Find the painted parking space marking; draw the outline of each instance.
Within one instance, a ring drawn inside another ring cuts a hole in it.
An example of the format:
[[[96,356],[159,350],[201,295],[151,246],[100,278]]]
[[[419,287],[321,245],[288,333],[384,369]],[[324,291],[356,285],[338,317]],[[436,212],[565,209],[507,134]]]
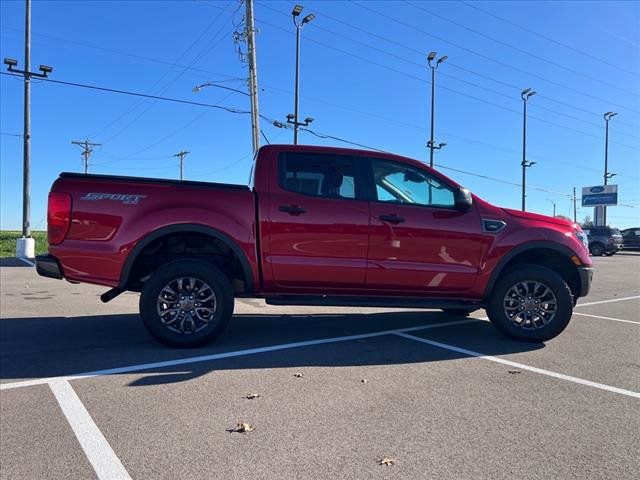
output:
[[[270,352],[295,348],[378,337],[401,332],[409,332],[464,324],[482,321],[486,318],[457,320],[413,327],[337,337],[304,341],[221,353],[141,364],[62,376],[20,381],[0,384],[0,390],[5,390],[44,384],[59,381],[69,381],[108,375],[128,373],[133,372],[216,360]]]
[[[615,321],[625,323],[640,325],[640,321],[633,321],[629,320],[603,316],[583,313],[574,311],[573,314],[576,315],[601,319]]]
[[[636,296],[625,297],[613,299],[597,301],[577,304],[574,308],[596,305],[610,303],[622,301],[636,299],[640,299],[640,295],[636,295]]]
[[[131,480],[131,478],[119,459],[102,433],[99,429],[69,382],[61,379],[48,383],[60,407],[90,463],[94,469],[99,480]]]
[[[640,393],[587,380],[527,365],[497,357],[484,354],[452,345],[423,338],[399,331],[393,334],[411,340],[427,344],[439,348],[456,352],[467,356],[480,358],[486,360],[530,371],[555,378],[615,393],[640,399]]]

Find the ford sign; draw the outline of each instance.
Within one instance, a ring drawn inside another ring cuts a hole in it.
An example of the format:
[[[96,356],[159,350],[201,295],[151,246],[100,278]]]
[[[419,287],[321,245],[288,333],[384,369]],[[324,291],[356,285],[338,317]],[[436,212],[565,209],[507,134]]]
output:
[[[582,207],[616,205],[618,198],[618,185],[597,185],[599,186],[583,187],[582,190]]]

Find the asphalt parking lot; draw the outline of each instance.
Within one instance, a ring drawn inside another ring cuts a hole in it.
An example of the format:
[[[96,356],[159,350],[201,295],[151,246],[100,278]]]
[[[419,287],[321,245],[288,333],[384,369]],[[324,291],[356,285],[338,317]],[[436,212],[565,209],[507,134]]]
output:
[[[50,478],[225,479],[363,478],[532,479],[555,478],[636,479],[640,468],[640,254],[623,252],[612,257],[596,258],[593,292],[576,307],[573,319],[564,334],[545,344],[512,342],[496,332],[478,311],[466,320],[434,311],[267,306],[258,300],[239,300],[230,330],[212,346],[195,350],[171,350],[150,339],[137,316],[137,294],[124,294],[106,306],[97,298],[105,289],[40,278],[32,268],[4,260],[1,274],[0,367],[0,477],[4,479]],[[248,433],[231,432],[240,422],[254,426]],[[379,465],[385,457],[394,465]]]

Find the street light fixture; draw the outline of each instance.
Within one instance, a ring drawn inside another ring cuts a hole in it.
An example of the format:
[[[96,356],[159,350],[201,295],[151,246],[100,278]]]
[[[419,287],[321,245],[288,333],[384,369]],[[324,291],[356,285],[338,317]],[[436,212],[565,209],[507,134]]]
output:
[[[214,82],[207,82],[202,84],[194,86],[191,92],[196,93],[200,92],[203,88],[210,87],[214,87],[223,89],[239,93],[246,96],[250,96],[248,93],[241,90],[230,87],[224,86]]]
[[[430,159],[429,164],[432,169],[433,167],[433,162],[434,150],[442,148],[441,146],[436,146],[434,139],[434,125],[435,103],[435,72],[440,64],[447,60],[447,55],[441,57],[434,62],[438,52],[432,51],[427,55],[427,61],[428,65],[431,70],[431,116],[430,135],[430,139],[427,144],[430,152],[429,159]]]
[[[547,198],[546,201],[548,201],[552,203],[553,207],[553,217],[557,216],[556,215],[556,202],[552,200]]]
[[[525,211],[526,207],[526,169],[534,165],[537,162],[530,162],[526,160],[526,138],[527,116],[527,104],[530,97],[534,96],[537,92],[528,87],[521,92],[521,97],[523,101],[523,143],[521,167],[522,167],[522,211]]]
[[[315,19],[315,15],[312,13],[304,17],[299,24],[297,20],[304,8],[300,5],[295,5],[292,11],[292,20],[296,29],[296,55],[295,78],[294,109],[294,113],[287,115],[287,123],[293,124],[293,136],[294,144],[298,144],[298,130],[300,126],[307,126],[314,120],[308,117],[304,122],[298,122],[299,108],[299,87],[300,53],[300,39],[301,31],[305,24],[309,23]]]

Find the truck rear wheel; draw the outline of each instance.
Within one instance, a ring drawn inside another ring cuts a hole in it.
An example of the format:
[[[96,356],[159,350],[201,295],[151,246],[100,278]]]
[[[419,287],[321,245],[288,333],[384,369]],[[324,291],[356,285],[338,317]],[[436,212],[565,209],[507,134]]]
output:
[[[233,291],[229,281],[223,273],[214,266],[200,261],[186,259],[169,262],[157,269],[145,283],[141,294],[139,308],[144,325],[152,336],[166,345],[185,348],[201,346],[215,339],[223,333],[233,313],[234,303]]]
[[[514,339],[528,341],[545,341],[553,338],[560,334],[566,327],[571,319],[574,301],[570,288],[560,276],[550,269],[534,265],[519,265],[499,279],[487,303],[487,312],[490,320],[497,329],[504,334]]]

